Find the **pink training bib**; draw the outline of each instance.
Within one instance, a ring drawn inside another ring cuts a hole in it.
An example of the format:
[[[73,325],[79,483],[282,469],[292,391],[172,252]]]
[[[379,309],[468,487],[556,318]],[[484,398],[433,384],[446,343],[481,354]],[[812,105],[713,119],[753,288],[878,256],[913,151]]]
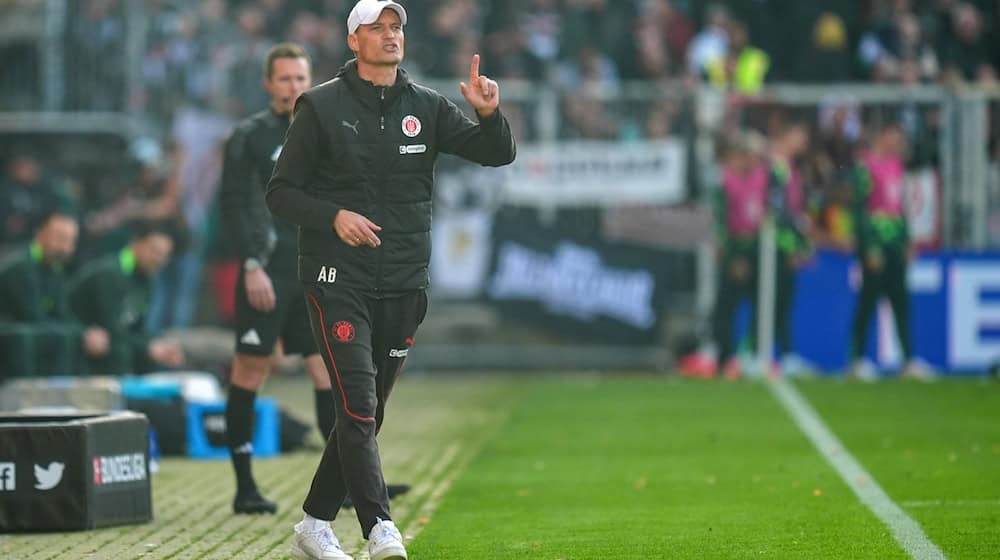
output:
[[[741,236],[747,236],[756,235],[764,214],[769,175],[765,165],[759,164],[747,171],[738,171],[727,166],[723,171],[723,185],[727,207],[727,229],[730,235]]]
[[[901,216],[903,212],[903,190],[905,171],[903,160],[898,156],[880,156],[870,152],[863,156],[863,160],[868,168],[872,179],[872,191],[869,198],[868,209],[874,214],[886,214],[892,216]]]

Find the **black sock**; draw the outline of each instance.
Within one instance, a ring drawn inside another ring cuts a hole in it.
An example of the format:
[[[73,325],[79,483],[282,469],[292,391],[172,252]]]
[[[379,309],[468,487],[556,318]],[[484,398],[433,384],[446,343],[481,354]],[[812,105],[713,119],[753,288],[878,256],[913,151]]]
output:
[[[227,441],[236,477],[238,492],[251,491],[256,489],[251,467],[254,414],[254,404],[257,393],[231,384],[225,412]]]
[[[332,389],[315,389],[315,408],[318,427],[324,442],[328,440],[335,427],[335,409],[334,398]]]

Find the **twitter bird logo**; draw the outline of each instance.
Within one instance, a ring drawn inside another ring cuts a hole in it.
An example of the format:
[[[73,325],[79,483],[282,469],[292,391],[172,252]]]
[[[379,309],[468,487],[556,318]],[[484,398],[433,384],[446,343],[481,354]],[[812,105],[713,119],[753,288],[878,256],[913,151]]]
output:
[[[36,480],[35,488],[39,490],[49,490],[57,486],[60,482],[62,478],[65,466],[63,463],[56,462],[52,462],[47,467],[43,467],[37,464],[34,465],[34,473]]]

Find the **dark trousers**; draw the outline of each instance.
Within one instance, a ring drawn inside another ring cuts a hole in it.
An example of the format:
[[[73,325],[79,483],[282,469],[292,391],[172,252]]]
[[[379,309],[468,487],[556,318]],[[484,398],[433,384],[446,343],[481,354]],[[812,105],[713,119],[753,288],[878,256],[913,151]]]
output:
[[[726,254],[722,261],[722,270],[713,315],[713,330],[718,350],[718,362],[721,366],[735,353],[733,332],[735,313],[744,298],[748,298],[751,303],[755,319],[752,324],[749,335],[752,344],[756,347],[757,335],[756,325],[759,318],[757,301],[758,283],[758,260],[755,250]],[[775,275],[775,306],[774,313],[775,343],[780,355],[793,351],[792,322],[791,313],[795,295],[797,271],[789,255],[778,253]],[[742,278],[735,276],[735,263],[740,260],[747,263],[748,276]]]
[[[776,286],[775,293],[775,342],[779,355],[784,355],[793,351],[792,320],[792,311],[797,283],[797,269],[790,256],[779,252],[777,256]]]
[[[721,260],[721,266],[714,308],[712,317],[713,333],[718,349],[718,362],[721,367],[735,352],[734,343],[734,320],[737,309],[745,298],[749,299],[755,314],[757,309],[758,261],[755,248],[742,251],[726,251]],[[742,277],[737,271],[738,268],[743,269]]]
[[[855,312],[853,324],[852,357],[856,358],[864,354],[869,325],[879,300],[884,295],[888,297],[893,313],[897,331],[905,360],[912,358],[912,346],[910,334],[910,302],[906,282],[907,276],[908,258],[904,247],[886,248],[882,250],[883,260],[882,267],[878,270],[871,269],[865,259],[861,257],[862,273],[862,283]]]
[[[305,284],[305,293],[314,337],[331,377],[336,406],[336,425],[327,443],[303,507],[305,512],[318,519],[333,520],[349,493],[366,539],[377,518],[390,521],[389,502],[381,466],[376,436],[383,423],[386,403],[413,342],[413,338],[428,309],[425,291],[414,291],[398,297],[373,298],[358,290],[325,284]]]

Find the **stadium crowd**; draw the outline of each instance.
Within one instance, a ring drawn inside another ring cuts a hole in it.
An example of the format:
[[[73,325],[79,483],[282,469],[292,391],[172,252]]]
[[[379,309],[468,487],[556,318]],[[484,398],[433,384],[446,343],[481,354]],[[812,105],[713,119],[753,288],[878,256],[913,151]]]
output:
[[[995,83],[1000,62],[1000,11],[995,0],[889,0],[802,2],[791,0],[734,1],[709,3],[686,0],[434,0],[421,2],[408,23],[413,39],[407,43],[407,65],[418,79],[460,77],[469,53],[480,52],[489,73],[503,79],[551,80],[570,89],[594,82],[612,87],[623,81],[698,78],[752,89],[758,81],[811,82],[877,81],[902,83],[975,81]],[[142,4],[143,24],[142,91],[125,92],[127,11],[121,0],[86,0],[72,3],[66,43],[83,67],[97,67],[87,60],[102,61],[103,73],[74,74],[70,87],[80,108],[99,109],[125,105],[168,117],[185,104],[211,107],[236,117],[266,102],[256,87],[261,57],[270,45],[283,40],[303,44],[313,57],[317,79],[332,76],[349,54],[346,48],[344,21],[353,3],[343,0],[148,0]]]
[[[691,96],[665,95],[707,82],[733,94],[718,134],[719,145],[751,128],[770,134],[792,119],[808,123],[810,141],[799,157],[807,205],[819,227],[812,232],[815,241],[845,247],[851,244],[841,218],[849,205],[835,171],[849,165],[866,144],[871,131],[889,121],[901,123],[907,146],[907,167],[936,167],[942,117],[938,107],[903,103],[891,108],[864,107],[848,98],[833,98],[818,107],[792,114],[784,110],[757,112],[753,95],[766,83],[878,82],[902,85],[975,83],[997,88],[1000,65],[1000,3],[996,0],[830,0],[822,2],[791,0],[734,0],[712,3],[678,0],[412,0],[406,67],[418,80],[449,80],[462,75],[472,53],[483,53],[484,72],[499,79],[551,84],[562,92],[559,137],[631,140],[672,135],[693,139],[697,128]],[[75,177],[36,145],[19,145],[5,154],[0,182],[0,252],[9,252],[31,240],[42,220],[54,207],[80,217],[82,255],[105,254],[125,246],[132,225],[150,220],[171,222],[180,234],[171,261],[157,278],[147,320],[151,330],[188,326],[199,319],[198,297],[203,277],[230,289],[236,273],[216,232],[216,201],[221,163],[220,145],[237,119],[268,104],[259,85],[263,55],[277,41],[301,43],[312,57],[315,80],[327,80],[348,57],[345,24],[352,0],[85,0],[67,3],[65,35],[67,109],[77,111],[123,111],[138,117],[154,135],[137,140],[127,149],[127,161],[99,179]],[[663,90],[665,98],[622,110],[597,96],[640,80]],[[511,103],[508,115],[519,139],[536,139],[530,100]],[[214,319],[232,316],[226,289],[219,287]],[[700,199],[713,185],[692,186],[691,199]],[[31,2],[0,2],[6,11]],[[993,158],[1000,160],[999,142],[991,143]],[[9,49],[0,51],[4,61],[13,57]]]

